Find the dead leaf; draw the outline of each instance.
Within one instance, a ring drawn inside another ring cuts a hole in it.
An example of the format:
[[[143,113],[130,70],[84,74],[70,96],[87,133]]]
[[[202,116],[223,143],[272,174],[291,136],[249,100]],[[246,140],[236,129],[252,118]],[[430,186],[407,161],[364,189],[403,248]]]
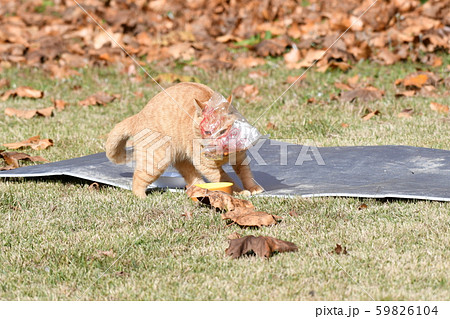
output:
[[[349,86],[355,87],[359,81],[359,75],[358,74],[354,75],[354,76],[347,79],[347,82]]]
[[[264,40],[259,43],[255,46],[255,48],[257,55],[262,57],[273,56],[278,56],[284,53],[285,50],[288,45],[289,44],[287,40],[283,38],[275,38],[277,39],[272,39]]]
[[[361,88],[357,88],[349,91],[341,92],[341,93],[340,97],[342,101],[347,102],[352,102],[357,99],[361,101],[366,102],[374,100],[381,99],[384,94],[384,91],[383,91],[371,86],[367,86],[369,87]]]
[[[235,207],[234,210],[229,211],[221,215],[222,219],[226,220],[229,219],[240,226],[253,227],[269,226],[277,224],[277,220],[281,218],[278,216],[269,214],[265,212],[259,211],[255,211],[254,208],[239,207]]]
[[[252,79],[255,79],[263,77],[267,77],[269,74],[268,72],[260,70],[256,71],[253,71],[249,72],[248,77]]]
[[[285,67],[289,69],[294,69],[307,68],[311,66],[315,61],[320,59],[323,57],[326,52],[325,50],[318,50],[312,49],[307,52],[307,53],[304,59],[296,63],[291,63]]]
[[[298,247],[294,243],[285,241],[271,237],[264,236],[255,237],[251,235],[240,238],[230,240],[229,246],[226,250],[226,255],[230,256],[234,259],[252,253],[252,252],[258,256],[265,258],[270,258],[274,252],[293,252],[298,251]]]
[[[408,118],[412,117],[412,115],[414,112],[414,110],[410,108],[406,108],[408,109],[403,109],[399,114],[398,112],[397,117],[402,118]]]
[[[39,90],[37,90],[27,86],[22,86],[15,89],[9,90],[4,93],[3,94],[1,99],[2,101],[6,101],[9,97],[17,97],[15,96],[21,97],[39,99],[43,97],[44,96],[44,92]]]
[[[39,116],[48,117],[52,116],[54,108],[55,107],[48,107],[46,108],[41,109],[25,110],[21,110],[13,108],[5,108],[4,113],[5,111],[5,115],[10,116],[15,116],[19,118],[30,119],[35,116]]]
[[[35,150],[43,150],[49,147],[54,145],[53,140],[49,139],[40,139],[40,136],[38,135],[22,141],[14,143],[6,143],[2,145],[10,149],[16,149],[30,147]]]
[[[449,111],[449,106],[441,104],[435,102],[431,102],[430,105],[431,110],[442,113],[448,113]]]
[[[114,101],[115,99],[120,98],[120,95],[113,94],[113,95],[103,92],[98,92],[93,95],[90,96],[84,100],[80,101],[79,100],[79,105],[84,106],[102,105],[103,106]]]
[[[386,48],[384,48],[378,53],[377,58],[383,61],[384,66],[385,65],[391,65],[399,61],[401,58],[400,56],[394,53],[388,49]]]
[[[275,130],[277,129],[274,123],[270,122],[268,122],[266,126],[267,129],[270,130]]]
[[[367,204],[363,203],[361,204],[356,208],[359,210],[367,209],[368,208]]]
[[[233,232],[233,233],[227,236],[227,239],[231,240],[240,238],[242,237],[239,233],[235,232]]]
[[[264,65],[266,62],[263,58],[259,58],[250,56],[246,57],[239,57],[235,60],[234,64],[236,68],[252,68],[260,65]]]
[[[346,251],[346,247],[342,247],[340,244],[336,244],[336,246],[333,251],[334,253],[338,255],[343,254],[348,254],[347,249]]]
[[[0,156],[4,159],[6,163],[8,168],[6,169],[11,169],[18,168],[19,166],[19,160],[28,160],[34,162],[48,162],[47,160],[40,156],[31,156],[27,154],[23,153],[15,152],[6,152],[2,151],[4,152],[0,152]]]
[[[89,187],[87,188],[91,191],[99,191],[100,187],[100,185],[96,182],[92,183],[88,186]]]
[[[254,208],[253,204],[250,201],[241,199],[235,198],[229,194],[219,191],[210,191],[206,189],[195,186],[191,186],[186,192],[189,197],[203,198],[207,198],[211,206],[223,210],[232,210],[239,207]]]
[[[425,74],[419,74],[417,75],[409,76],[404,79],[403,81],[403,85],[406,87],[415,87],[419,89],[427,82],[428,78],[429,77]]]
[[[415,95],[416,93],[416,91],[414,90],[407,90],[405,91],[397,92],[395,95],[395,97],[410,97]]]
[[[307,76],[305,72],[303,75],[297,76],[288,76],[286,80],[286,83],[290,84],[297,83],[295,84],[300,84]]]
[[[10,82],[9,80],[5,78],[1,78],[0,81],[0,89],[4,87],[8,88],[10,86]]]
[[[378,111],[380,110],[375,110],[373,111],[369,109],[369,113],[362,117],[363,120],[366,121],[370,119],[376,115],[382,114]]]
[[[249,99],[249,100],[254,98],[258,95],[259,91],[257,87],[254,85],[249,84],[245,84],[237,87],[232,91],[233,95],[238,98]]]
[[[299,212],[298,214],[295,210],[291,210],[290,212],[289,210],[289,215],[293,217],[298,217],[299,216]]]
[[[59,111],[60,111],[64,110],[67,103],[65,101],[57,99],[54,99],[52,98],[53,103],[55,108]]]
[[[347,84],[340,82],[336,82],[335,81],[334,86],[337,88],[341,90],[350,91],[354,89],[355,88]]]

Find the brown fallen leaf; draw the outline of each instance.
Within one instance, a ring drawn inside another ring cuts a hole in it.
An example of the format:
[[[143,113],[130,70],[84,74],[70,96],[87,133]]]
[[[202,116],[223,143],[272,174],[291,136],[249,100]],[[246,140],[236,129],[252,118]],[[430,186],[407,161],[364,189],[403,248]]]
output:
[[[115,94],[111,95],[107,93],[103,92],[98,92],[94,94],[83,100],[79,102],[79,105],[84,106],[102,105],[103,106],[114,101],[116,99],[120,98],[120,95]]]
[[[234,65],[237,68],[250,68],[255,67],[261,65],[263,65],[267,62],[262,58],[261,58],[249,56],[247,57],[239,57],[235,60]]]
[[[339,69],[345,72],[352,68],[351,65],[345,62],[337,61],[332,60],[332,61],[326,63],[317,68],[317,71],[320,72],[324,73],[326,71],[330,68],[333,69]]]
[[[299,212],[298,214],[295,210],[291,210],[290,212],[289,210],[289,215],[293,217],[298,217],[299,216]]]
[[[270,122],[268,122],[266,126],[267,129],[270,130],[276,130],[277,128],[274,123]]]
[[[310,49],[307,53],[304,59],[296,63],[291,63],[286,66],[289,69],[294,69],[307,68],[311,66],[315,61],[320,59],[324,56],[325,50],[320,50]]]
[[[384,91],[383,91],[371,86],[367,86],[369,87],[361,88],[357,88],[349,91],[341,92],[340,99],[345,102],[352,102],[357,99],[366,102],[374,100],[381,99],[384,94]]]
[[[9,80],[5,78],[1,78],[0,81],[0,89],[4,87],[8,88],[10,86],[10,82]]]
[[[255,237],[250,235],[244,237],[230,240],[229,247],[225,251],[227,255],[234,259],[246,255],[251,254],[252,252],[258,256],[265,258],[270,258],[274,252],[293,252],[298,251],[298,247],[294,243],[282,240],[267,236],[263,236]]]
[[[430,105],[431,110],[442,113],[448,113],[449,111],[449,106],[441,104],[435,102],[431,102]]]
[[[0,152],[0,157],[2,157],[5,161],[9,168],[6,169],[11,169],[18,168],[19,166],[19,160],[28,160],[34,162],[48,162],[46,159],[40,156],[31,156],[27,154],[23,153],[15,152],[8,152],[2,151],[4,152]]]
[[[356,208],[359,210],[367,209],[368,208],[367,204],[363,203],[361,204]]]
[[[38,135],[19,142],[11,143],[6,143],[2,145],[10,149],[16,149],[30,147],[35,150],[43,150],[49,147],[54,145],[53,140],[49,139],[40,139],[40,136]]]
[[[407,90],[405,91],[397,92],[395,95],[395,97],[410,97],[415,95],[416,93],[416,91],[414,90]]]
[[[186,192],[189,197],[203,198],[207,198],[211,206],[223,210],[232,210],[239,207],[254,208],[253,204],[250,201],[237,198],[235,198],[229,194],[219,191],[212,191],[202,188],[195,186],[191,186]]]
[[[58,99],[53,99],[52,97],[52,101],[55,108],[59,111],[60,111],[64,110],[67,103],[65,101]]]
[[[39,109],[27,110],[23,110],[12,108],[5,108],[4,113],[5,111],[5,115],[10,116],[15,116],[19,118],[30,119],[35,116],[39,116],[48,117],[52,116],[54,108],[55,107],[46,107],[48,108]]]
[[[341,123],[340,126],[344,128],[348,128],[349,126],[349,124],[347,123]]]
[[[254,208],[250,208],[236,207],[235,209],[227,212],[221,215],[222,219],[227,220],[229,219],[240,226],[253,227],[269,226],[277,224],[277,220],[282,219],[278,216],[269,214],[265,212],[259,211],[255,211]]]
[[[414,112],[414,110],[410,108],[406,108],[408,109],[403,109],[399,114],[398,112],[397,117],[402,118],[408,118],[412,117],[412,115]]]
[[[238,98],[249,99],[253,98],[257,96],[259,92],[258,88],[254,85],[249,84],[245,84],[237,87],[232,91],[234,96]]]
[[[286,79],[286,83],[291,84],[295,83],[298,84],[302,83],[305,78],[306,80],[306,72],[305,74],[298,76],[288,76]]]
[[[88,186],[89,187],[87,188],[91,191],[99,191],[100,187],[100,185],[96,182],[92,183]]]
[[[346,247],[342,247],[340,244],[336,244],[336,246],[333,251],[332,254],[333,252],[338,255],[343,254],[348,254],[347,249],[346,251]]]
[[[259,70],[257,71],[253,71],[249,72],[248,77],[252,79],[255,79],[263,77],[266,77],[270,74],[266,71]]]
[[[337,88],[341,90],[348,91],[350,91],[354,89],[354,87],[349,85],[349,84],[344,83],[340,82],[336,82],[335,81],[334,86]]]
[[[403,79],[398,79],[395,81],[395,85],[399,85],[401,84],[405,87],[411,90],[416,90],[420,89],[424,86],[436,86],[442,79],[441,77],[432,72],[423,71],[419,71],[408,75]]]
[[[366,121],[372,118],[373,116],[381,114],[379,110],[375,110],[373,111],[369,109],[369,113],[362,117],[363,120]]]
[[[15,89],[9,90],[3,93],[1,100],[4,101],[11,97],[16,97],[16,96],[20,97],[33,98],[38,99],[43,97],[44,96],[44,92],[39,90],[37,90],[27,86],[20,86],[22,87],[18,87]]]
[[[231,240],[240,238],[242,237],[239,233],[235,232],[233,232],[233,233],[227,236],[227,239]]]
[[[349,85],[353,87],[355,87],[359,81],[359,75],[357,74],[347,79],[348,86]]]
[[[428,76],[425,74],[417,74],[419,75],[410,76],[406,77],[403,81],[403,85],[406,87],[415,87],[420,89],[427,81],[428,80]]]
[[[273,39],[270,39],[264,40],[259,43],[255,46],[255,48],[257,55],[262,57],[273,56],[278,56],[284,53],[285,50],[289,43],[285,38],[277,38]]]

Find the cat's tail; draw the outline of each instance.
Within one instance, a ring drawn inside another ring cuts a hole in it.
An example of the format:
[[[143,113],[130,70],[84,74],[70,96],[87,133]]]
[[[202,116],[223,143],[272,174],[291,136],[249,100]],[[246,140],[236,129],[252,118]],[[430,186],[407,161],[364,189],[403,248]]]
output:
[[[133,121],[132,117],[128,118],[117,124],[109,134],[105,145],[107,158],[112,162],[118,164],[122,164],[126,162],[126,157],[127,157],[125,148],[127,140],[132,136]]]

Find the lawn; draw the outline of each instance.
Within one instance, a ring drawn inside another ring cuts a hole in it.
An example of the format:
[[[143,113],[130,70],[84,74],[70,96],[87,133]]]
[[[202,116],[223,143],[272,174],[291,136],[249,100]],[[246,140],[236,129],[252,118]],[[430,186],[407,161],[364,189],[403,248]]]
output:
[[[275,226],[257,229],[245,229],[234,225],[227,227],[220,214],[206,207],[197,207],[184,193],[154,192],[141,201],[129,191],[110,187],[95,188],[75,180],[2,180],[0,186],[0,299],[5,300],[369,300],[449,300],[450,203],[413,200],[383,200],[348,198],[250,198],[257,208],[283,217],[283,221]],[[442,77],[448,76],[449,55],[444,55],[443,66],[435,68],[409,63],[400,63],[388,67],[366,62],[356,64],[350,71],[308,72],[306,79],[297,84],[269,109],[255,125],[272,138],[295,140],[300,143],[310,139],[320,146],[379,145],[399,144],[444,149],[450,149],[450,115],[430,110],[430,101],[449,105],[448,88],[441,84],[435,91],[435,97],[396,98],[394,81],[419,69],[429,69]],[[62,80],[51,79],[39,69],[14,67],[4,69],[0,77],[9,79],[13,87],[27,85],[45,92],[44,98],[37,100],[14,98],[0,103],[0,143],[16,142],[37,135],[55,140],[54,146],[42,151],[25,150],[28,154],[40,155],[52,162],[103,151],[107,133],[121,120],[139,111],[160,89],[142,73],[142,82],[131,81],[127,75],[114,68],[86,68],[78,70],[82,75]],[[252,84],[259,88],[258,99],[235,98],[235,106],[253,123],[288,86],[285,78],[302,72],[284,69],[282,61],[274,59],[256,70],[268,72],[267,77],[249,78],[250,69],[210,72],[181,66],[171,69],[148,66],[149,73],[173,72],[197,77],[201,82],[226,95],[240,84]],[[254,256],[233,260],[225,256],[229,235],[235,232],[244,235],[266,235],[293,242],[300,248],[296,253],[277,254],[267,261]],[[330,98],[340,92],[333,83],[346,81],[357,74],[360,80],[385,91],[383,98],[370,102],[344,102]],[[27,120],[4,116],[5,107],[28,109],[52,106],[51,98],[62,99],[70,105],[50,118],[37,117]],[[121,98],[105,106],[81,107],[77,102],[98,91],[120,94]],[[380,114],[365,122],[361,117],[370,110],[379,110]],[[398,113],[411,107],[414,111],[411,118],[398,118]],[[336,243],[346,247],[348,254],[333,254]],[[368,206],[364,209],[358,209],[363,202]]]

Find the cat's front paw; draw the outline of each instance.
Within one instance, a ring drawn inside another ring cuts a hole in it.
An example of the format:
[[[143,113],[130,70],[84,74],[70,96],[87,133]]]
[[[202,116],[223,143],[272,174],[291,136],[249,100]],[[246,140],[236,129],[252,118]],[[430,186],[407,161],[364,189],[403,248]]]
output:
[[[264,190],[261,186],[256,184],[257,185],[251,186],[253,187],[248,188],[248,192],[252,195],[253,195],[264,192]]]

